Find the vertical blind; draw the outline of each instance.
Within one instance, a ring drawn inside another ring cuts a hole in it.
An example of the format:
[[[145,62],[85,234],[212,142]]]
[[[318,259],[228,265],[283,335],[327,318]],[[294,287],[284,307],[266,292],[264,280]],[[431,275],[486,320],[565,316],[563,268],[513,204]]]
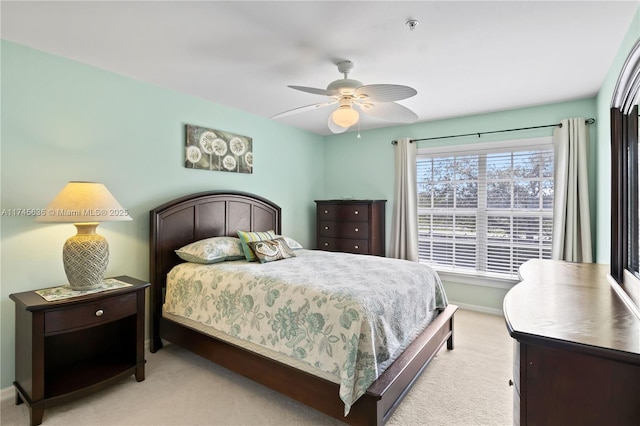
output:
[[[553,149],[550,138],[546,138],[541,142],[525,146],[517,141],[489,148],[475,147],[471,150],[449,153],[435,152],[419,148],[417,162],[419,249],[420,260],[437,266],[513,277],[517,275],[517,268],[529,258],[551,258],[553,190]]]

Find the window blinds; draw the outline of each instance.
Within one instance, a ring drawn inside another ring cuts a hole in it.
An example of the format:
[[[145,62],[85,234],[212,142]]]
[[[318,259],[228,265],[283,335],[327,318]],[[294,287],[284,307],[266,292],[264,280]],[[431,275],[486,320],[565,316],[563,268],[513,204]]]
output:
[[[420,148],[417,160],[419,247],[420,260],[436,266],[510,276],[517,276],[517,268],[529,258],[550,258],[551,250],[553,192],[553,150],[550,138],[544,138],[542,142],[525,146],[517,141],[488,148],[446,153]]]

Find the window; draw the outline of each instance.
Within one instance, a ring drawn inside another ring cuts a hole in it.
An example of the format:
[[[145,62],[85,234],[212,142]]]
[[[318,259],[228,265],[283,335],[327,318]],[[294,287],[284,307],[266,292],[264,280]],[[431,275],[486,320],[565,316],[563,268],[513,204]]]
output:
[[[417,166],[419,253],[420,260],[439,268],[473,271],[483,274],[497,274],[504,277],[516,277],[519,265],[532,258],[551,258],[553,191],[553,150],[551,138],[547,138],[468,146],[466,150],[423,148],[418,149]]]
[[[611,244],[611,275],[635,306],[636,311],[640,316],[640,211],[639,207],[640,189],[639,138],[638,121],[638,103],[640,95],[640,39],[632,48],[619,77],[615,88],[611,105],[611,164],[612,180],[611,203],[611,229],[612,233]]]
[[[618,281],[623,281],[623,271],[627,270],[640,278],[639,267],[640,262],[638,204],[639,187],[638,182],[638,105],[632,108],[631,114],[627,115],[616,109],[612,111],[612,217],[612,276]]]
[[[640,146],[640,137],[638,123],[638,106],[636,101],[636,105],[632,111],[633,120],[630,126],[635,135],[629,138],[629,153],[628,155],[630,164],[627,177],[629,194],[628,207],[629,211],[628,215],[629,251],[629,257],[628,268],[635,276],[640,278],[640,210],[639,206],[640,192],[639,177],[640,179],[640,158],[639,154]]]

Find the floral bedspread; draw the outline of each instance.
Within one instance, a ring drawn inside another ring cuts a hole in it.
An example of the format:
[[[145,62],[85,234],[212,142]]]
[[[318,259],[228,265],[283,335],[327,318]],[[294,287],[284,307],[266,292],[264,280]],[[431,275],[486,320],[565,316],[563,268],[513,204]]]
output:
[[[302,361],[336,376],[340,385],[340,397],[345,404],[345,416],[351,406],[402,351],[428,324],[434,310],[447,306],[446,296],[438,275],[429,267],[415,262],[371,256],[310,250],[296,250],[296,257],[262,264],[257,262],[231,261],[209,265],[190,263],[179,264],[168,275],[164,311],[217,328],[225,333],[254,343]]]

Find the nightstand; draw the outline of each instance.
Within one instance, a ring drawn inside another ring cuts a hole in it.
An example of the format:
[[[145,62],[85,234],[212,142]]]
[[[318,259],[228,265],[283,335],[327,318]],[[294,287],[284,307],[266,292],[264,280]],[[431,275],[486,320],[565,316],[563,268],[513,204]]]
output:
[[[16,303],[15,322],[16,357],[15,374],[16,404],[25,403],[29,406],[31,426],[39,425],[42,421],[45,408],[64,403],[97,391],[134,374],[138,382],[144,380],[144,363],[145,289],[151,284],[126,276],[119,276],[113,278],[133,285],[77,297],[48,302],[34,291],[11,294],[10,298]]]

